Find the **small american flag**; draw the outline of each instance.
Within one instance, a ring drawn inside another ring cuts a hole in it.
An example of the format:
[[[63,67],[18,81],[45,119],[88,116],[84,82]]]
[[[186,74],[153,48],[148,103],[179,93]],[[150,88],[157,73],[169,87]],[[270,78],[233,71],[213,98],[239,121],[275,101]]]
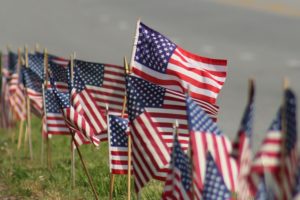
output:
[[[203,195],[203,199],[208,200],[214,200],[218,199],[227,200],[231,199],[231,195],[232,196],[230,191],[227,187],[222,176],[222,174],[219,169],[212,155],[208,151],[206,158],[206,170],[204,184]]]
[[[74,63],[74,73],[77,67],[77,71],[74,75],[74,80],[76,76],[80,76],[89,92],[95,100],[97,104],[102,110],[106,110],[106,104],[108,104],[111,112],[116,112],[121,114],[123,106],[123,101],[125,94],[125,82],[124,67],[115,65],[90,62],[85,61],[75,60]]]
[[[138,192],[152,177],[160,180],[164,180],[166,176],[166,172],[168,171],[167,165],[170,159],[170,151],[160,132],[151,117],[151,115],[147,109],[155,108],[159,111],[164,101],[165,89],[155,85],[136,77],[127,76],[127,106],[129,118],[131,123],[132,145],[133,165],[133,169],[135,181],[135,188]],[[167,112],[156,112],[161,115]],[[164,172],[160,171],[165,168]],[[171,127],[171,135],[172,133],[172,125]],[[172,115],[176,117],[176,114]]]
[[[158,32],[139,22],[138,25],[138,31],[135,36],[139,38],[136,43],[136,48],[133,53],[131,64],[133,68],[133,73],[140,77],[144,78],[146,80],[167,88],[183,93],[189,89],[191,97],[214,104],[226,78],[226,69],[227,61],[223,60],[207,58],[196,55],[185,50],[180,47]]]
[[[88,85],[95,88],[99,87],[103,81],[103,69],[101,64],[92,64],[87,62],[81,61],[75,61],[77,67],[74,67],[74,73],[73,75],[74,79],[71,88],[71,101],[73,106],[77,112],[82,113],[87,121],[88,120],[93,127],[97,134],[97,137],[102,141],[107,140],[107,125],[106,110],[102,109],[93,95],[94,93],[88,87]]]
[[[18,120],[25,120],[26,118],[26,103],[25,92],[23,75],[22,70],[22,65],[21,67],[17,61],[15,68],[14,66],[13,70],[14,70],[12,73],[11,78],[9,82],[9,97],[10,105],[11,105]]]
[[[127,76],[127,96],[128,102],[127,107],[130,122],[131,120],[133,139],[133,151],[135,151],[133,157],[135,170],[142,167],[146,161],[143,161],[145,155],[143,147],[154,148],[153,154],[158,147],[158,156],[149,154],[149,156],[153,156],[152,161],[147,167],[158,170],[159,171],[152,174],[142,173],[137,174],[138,170],[134,172],[136,177],[143,176],[143,178],[135,181],[137,184],[137,189],[142,187],[153,177],[159,180],[165,180],[166,174],[168,167],[169,152],[173,144],[173,125],[176,119],[179,123],[178,133],[179,137],[179,141],[186,152],[189,144],[189,136],[187,124],[187,120],[185,95],[159,86],[142,79],[135,76]],[[197,105],[199,105],[208,112],[211,117],[216,117],[217,108],[203,101],[197,101]],[[148,140],[155,135],[159,138],[153,138],[152,141],[160,141],[158,145],[151,146]],[[142,146],[137,144],[142,142],[149,145]],[[166,165],[163,169],[160,167]],[[136,164],[141,161],[143,163]],[[146,170],[144,166],[142,170]],[[166,145],[167,150],[164,149]]]
[[[54,95],[59,104],[60,108],[62,111],[64,119],[67,125],[71,132],[77,132],[77,131],[84,134],[86,138],[87,138],[96,145],[100,144],[99,143],[99,139],[95,137],[95,131],[93,128],[84,117],[73,108],[70,103],[70,98],[69,93],[65,93],[58,91],[55,85],[55,80],[51,77],[50,76],[50,80]]]
[[[40,116],[43,114],[43,104],[42,100],[43,100],[42,94],[43,74],[43,57],[41,57],[37,55],[28,55],[28,67],[23,67],[22,72],[23,70],[24,83],[26,90],[28,96],[30,100],[31,106],[33,108],[33,112]]]
[[[252,157],[251,142],[253,122],[254,112],[254,85],[251,85],[250,88],[249,101],[246,107],[237,136],[234,142],[233,143],[233,147],[232,154],[237,160],[239,172],[238,179],[238,186],[237,191],[239,198],[245,199],[249,197],[250,193],[249,194],[248,177],[250,170],[252,161]]]
[[[296,151],[297,137],[296,109],[297,111],[296,103],[297,99],[293,91],[289,89],[285,91],[285,98],[284,107],[280,108],[268,131],[267,135],[263,142],[262,147],[256,155],[251,168],[251,174],[249,177],[249,183],[251,187],[251,191],[253,192],[257,191],[257,176],[263,176],[266,172],[270,173],[272,178],[273,178],[275,189],[274,188],[275,197],[281,199],[290,199],[294,185],[297,168],[297,155]],[[285,123],[286,129],[286,135],[283,135],[282,128],[282,122]],[[283,122],[282,115],[283,111],[285,114],[285,118]]]
[[[56,82],[56,86],[59,91],[64,92],[69,92],[69,83],[68,70],[69,70],[67,66],[61,65],[56,63],[49,60],[48,67],[48,69],[51,75],[55,80]],[[50,88],[51,88],[51,85],[49,81],[47,87]]]
[[[60,106],[55,96],[54,95],[53,90],[49,81],[48,82],[47,88],[44,92],[45,98],[45,104],[46,110],[44,123],[47,123],[44,125],[44,129],[48,134],[59,135],[69,135],[70,133],[69,129],[65,122],[63,114],[60,108]],[[52,76],[55,81],[56,79],[56,87],[60,92],[69,93],[68,84],[69,79],[68,78],[68,69],[66,66],[62,66],[56,63],[49,61],[48,65],[48,69]],[[49,72],[44,72],[47,73]]]
[[[180,143],[179,143],[177,135],[175,134],[174,142],[173,147],[171,158],[170,169],[165,182],[164,191],[162,195],[162,199],[166,200],[171,199],[193,200],[192,191],[192,185],[193,187],[192,180],[192,168],[190,158],[186,155],[181,147]]]
[[[127,174],[128,170],[128,135],[129,133],[128,120],[117,116],[111,115],[109,115],[108,118],[109,124],[108,124],[109,146],[110,173],[115,174]]]
[[[201,191],[203,187],[203,183],[205,176],[206,157],[207,151],[210,151],[224,179],[225,183],[227,187],[230,191],[236,191],[236,181],[238,173],[236,160],[230,157],[231,151],[232,146],[230,141],[222,132],[209,116],[188,96],[186,99],[189,128],[190,133],[191,137],[192,153],[194,163],[195,177],[196,183],[200,191]]]

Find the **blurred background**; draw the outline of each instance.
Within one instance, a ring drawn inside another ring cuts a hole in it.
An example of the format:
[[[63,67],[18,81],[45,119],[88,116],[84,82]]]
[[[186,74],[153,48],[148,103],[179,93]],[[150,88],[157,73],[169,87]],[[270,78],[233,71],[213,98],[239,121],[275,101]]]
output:
[[[131,57],[135,28],[138,17],[145,23],[168,37],[182,47],[192,52],[208,57],[228,59],[228,73],[227,80],[219,97],[218,103],[220,107],[219,118],[219,124],[224,131],[231,139],[235,136],[247,101],[248,85],[248,78],[252,77],[256,80],[257,92],[254,137],[254,149],[258,148],[262,139],[282,100],[283,76],[289,77],[292,88],[300,95],[300,1],[294,0],[165,0],[50,0],[0,0],[0,45],[3,51],[8,43],[14,49],[25,44],[32,46],[37,42],[43,47],[47,47],[50,53],[67,57],[73,52],[77,52],[77,58],[91,61],[118,64],[122,64],[123,56]]]

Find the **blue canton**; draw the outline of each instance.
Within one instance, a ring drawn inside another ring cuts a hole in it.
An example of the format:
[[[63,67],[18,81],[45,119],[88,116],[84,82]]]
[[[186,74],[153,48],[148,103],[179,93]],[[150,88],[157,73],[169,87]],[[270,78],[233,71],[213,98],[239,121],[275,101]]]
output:
[[[8,55],[9,57],[9,62],[8,69],[10,73],[14,73],[16,71],[16,67],[18,60],[18,55],[15,53],[10,51]]]
[[[111,146],[118,147],[128,147],[128,139],[127,132],[128,124],[128,120],[124,119],[123,118],[111,115],[109,115],[110,141]]]
[[[241,126],[240,130],[241,130],[247,134],[245,135],[249,138],[251,137],[252,133],[253,124],[254,108],[254,102],[252,101],[247,107],[245,111],[244,115],[242,119]]]
[[[290,90],[286,90],[285,95],[286,115],[286,128],[287,126],[286,135],[286,141],[285,146],[286,144],[286,150],[288,153],[293,149],[295,148],[297,141],[297,118],[296,114],[297,108],[296,104],[297,100],[295,94]]]
[[[207,160],[206,166],[206,170],[204,183],[203,198],[203,199],[208,200],[213,200],[220,199],[224,200],[226,199],[230,199],[231,195],[231,193],[227,187],[226,186],[222,176],[210,152],[208,152],[206,162]]]
[[[176,134],[174,141],[173,149],[172,154],[172,158],[171,163],[173,168],[175,168],[180,171],[181,177],[181,181],[184,188],[187,192],[192,189],[192,172],[191,163],[189,157],[184,153],[178,140],[178,138]]]
[[[169,60],[177,46],[168,39],[167,38],[156,31],[148,27],[142,23],[140,23],[139,32],[135,56],[135,61],[136,61],[143,65],[152,69],[153,70],[163,73],[165,73],[169,62]]]
[[[68,83],[68,72],[67,74],[68,69],[67,68],[63,66],[49,61],[49,69],[51,73],[51,76],[56,80],[54,81]]]
[[[166,89],[146,81],[137,77],[131,76],[127,76],[126,79],[127,88],[126,86],[127,94],[127,99],[128,101],[127,106],[129,117],[129,118],[132,122],[136,117],[144,112],[146,107],[159,108],[163,106],[164,97],[165,95]]]
[[[105,68],[103,64],[96,63],[83,61],[77,60],[75,60],[74,63],[74,81],[80,77],[85,85],[90,85],[100,87],[103,85],[104,79],[104,68]],[[74,82],[74,86],[76,86],[75,84]]]
[[[61,109],[59,104],[55,96],[54,95],[53,90],[51,89],[47,89],[45,92],[46,111],[48,113],[61,113]]]
[[[50,76],[50,81],[53,93],[56,98],[57,101],[61,109],[68,108],[70,107],[70,97],[69,93],[67,93],[59,92],[56,87],[55,80],[51,77]]]
[[[207,115],[205,111],[201,109],[201,107],[196,104],[192,99],[192,98],[188,96],[186,99],[187,109],[188,120],[189,130],[192,131],[197,131],[201,132],[210,133],[218,135],[222,135],[223,134],[214,121]]]
[[[42,80],[43,80],[44,74],[44,59],[42,55],[40,54],[29,54],[28,57],[28,65],[31,70],[35,73],[36,73],[38,77]]]
[[[82,91],[83,89],[84,91],[85,85],[85,84],[81,77],[78,73],[78,68],[75,68],[74,71],[73,82],[71,88],[75,88],[78,93]]]
[[[43,82],[41,78],[30,68],[23,67],[22,70],[23,77],[24,81],[24,84],[26,88],[29,88],[39,93],[42,93],[42,84]]]

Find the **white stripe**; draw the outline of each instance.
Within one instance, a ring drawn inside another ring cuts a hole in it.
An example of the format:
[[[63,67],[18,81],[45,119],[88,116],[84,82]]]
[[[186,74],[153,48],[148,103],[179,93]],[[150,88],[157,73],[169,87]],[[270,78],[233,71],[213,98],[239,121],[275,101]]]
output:
[[[212,76],[210,77],[205,77],[200,75],[196,73],[192,73],[196,75],[192,76],[193,77],[199,76],[204,78],[203,79],[213,80],[212,81],[217,83],[219,86],[220,84],[215,81],[219,81],[224,83],[227,77],[223,77],[217,76],[207,71],[202,67],[204,63],[199,64],[201,65],[197,65],[190,63],[186,62],[180,58],[180,57],[175,54],[173,54],[171,58],[172,59],[177,61],[186,67],[190,69],[188,70],[184,69],[179,66],[178,67],[182,70],[187,71],[185,72],[193,71],[193,69],[202,70],[200,71],[206,72]],[[168,66],[172,65],[174,64],[169,63]],[[184,57],[188,59],[190,58]],[[180,72],[179,68],[177,71],[179,70],[179,72]],[[178,50],[177,52],[179,52]],[[174,66],[176,66],[175,64]]]
[[[86,91],[82,91],[83,96],[84,96],[87,101],[87,102],[91,107],[97,118],[101,124],[106,130],[107,126],[107,125],[99,111],[96,107],[92,99],[90,99],[90,98]],[[86,113],[88,114],[89,118],[96,129],[97,132],[100,132],[101,128],[99,127],[97,122],[96,122],[89,109],[85,106],[83,108]],[[84,104],[84,103],[82,99],[80,97],[80,101],[83,106]]]
[[[199,62],[195,60],[189,58],[184,55],[177,49],[175,51],[183,57],[190,63],[191,63],[192,66],[201,66],[201,68],[208,70],[220,72],[225,72],[227,71],[227,67],[220,65],[214,65],[201,62]]]
[[[108,74],[107,73],[103,76],[106,78],[108,78],[116,80],[125,81],[125,76],[116,75]]]
[[[147,117],[143,114],[139,116],[145,126],[146,130],[147,130],[150,132],[153,139],[153,140],[157,142],[156,144],[159,148],[159,149],[163,156],[167,161],[170,160],[170,154],[164,146],[163,141],[160,141],[160,138],[154,133],[156,132],[148,121]],[[161,160],[156,153],[157,150],[156,150],[150,147],[153,145],[149,142],[148,137],[145,133],[144,130],[136,120],[133,121],[134,125],[141,135],[141,137],[147,146],[151,148],[148,148],[152,154],[155,160],[158,165],[158,167],[162,168],[164,165]]]
[[[216,141],[218,148],[219,159],[220,159],[221,170],[220,170],[222,173],[224,181],[227,186],[229,190],[232,190],[233,186],[231,185],[230,178],[230,172],[229,174],[230,167],[228,166],[226,158],[227,158],[228,154],[228,153],[225,149],[223,143],[223,139],[226,139],[222,136],[218,136],[211,134],[207,134],[211,137],[216,139]],[[215,156],[214,158],[216,158]]]

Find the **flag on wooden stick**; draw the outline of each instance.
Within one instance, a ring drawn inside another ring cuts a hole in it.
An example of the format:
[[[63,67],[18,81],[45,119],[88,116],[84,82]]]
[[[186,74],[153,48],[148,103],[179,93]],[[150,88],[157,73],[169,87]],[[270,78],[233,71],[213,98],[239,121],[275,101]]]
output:
[[[226,79],[227,69],[227,61],[219,59],[206,58],[187,51],[177,45],[163,35],[147,26],[139,21],[138,20],[136,38],[133,51],[131,63],[133,73],[138,76],[148,81],[169,89],[177,91],[184,94],[189,88],[190,96],[195,99],[205,101],[212,104],[215,104],[218,95]]]
[[[197,186],[201,192],[202,191],[204,182],[205,175],[206,157],[207,152],[210,151],[224,179],[225,183],[227,187],[230,191],[235,192],[237,184],[237,175],[238,173],[236,160],[230,156],[232,148],[230,140],[226,137],[211,118],[193,101],[191,97],[186,97],[188,120],[189,132],[191,137],[192,153],[194,165],[194,173]]]
[[[95,131],[91,125],[87,122],[83,116],[79,113],[70,105],[70,98],[69,93],[65,93],[58,91],[55,85],[55,80],[51,77],[50,76],[51,87],[52,85],[54,95],[59,104],[60,108],[62,111],[64,119],[67,125],[71,132],[77,132],[77,131],[84,134],[86,138],[88,138],[93,144],[98,145],[99,143],[99,139],[95,137]]]
[[[252,159],[252,155],[251,142],[253,125],[254,107],[254,83],[250,79],[249,88],[249,99],[242,119],[238,133],[233,143],[233,147],[232,154],[237,160],[238,167],[239,171],[238,178],[238,186],[237,191],[239,198],[245,199],[251,196],[249,189],[248,182],[248,176],[250,172],[251,165]]]
[[[179,143],[177,134],[175,134],[174,138],[174,142],[171,157],[170,168],[167,176],[164,188],[164,191],[162,195],[162,199],[166,200],[171,199],[193,200],[193,191],[192,186],[193,188],[192,177],[192,167],[190,158],[186,155],[181,147],[180,143]]]
[[[112,115],[108,115],[108,124],[109,146],[109,152],[110,172],[113,174],[127,174],[128,170],[128,137],[129,133],[128,120],[117,116]]]

